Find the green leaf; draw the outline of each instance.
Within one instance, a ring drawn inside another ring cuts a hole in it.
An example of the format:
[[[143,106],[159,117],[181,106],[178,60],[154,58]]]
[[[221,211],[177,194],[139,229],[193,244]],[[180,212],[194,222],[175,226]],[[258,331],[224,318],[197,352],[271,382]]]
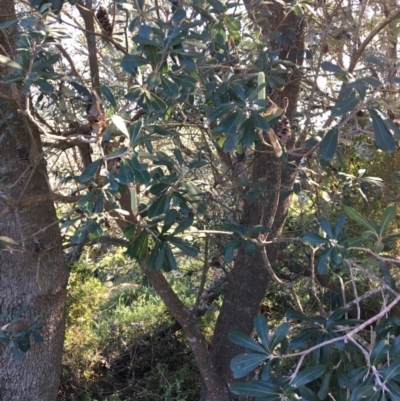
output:
[[[81,207],[85,206],[88,201],[95,195],[97,194],[97,190],[93,190],[91,191],[77,201],[76,204],[77,207]]]
[[[244,250],[246,254],[247,255],[251,255],[255,253],[259,250],[259,246],[251,241],[249,240],[244,240],[243,242]]]
[[[132,75],[136,75],[136,68],[142,65],[144,65],[149,64],[149,60],[146,59],[140,56],[134,55],[125,55],[122,59],[121,63],[121,67],[127,72]]]
[[[241,23],[240,19],[236,16],[227,14],[224,15],[224,20],[227,27],[230,35],[233,39],[234,40],[238,40],[240,37],[240,33]]]
[[[367,91],[367,88],[366,83],[362,78],[350,83],[349,82],[346,86],[346,89],[351,90],[351,89],[355,89],[359,95],[361,99],[364,99],[366,95]]]
[[[370,357],[370,363],[376,367],[388,357],[387,352],[389,348],[389,344],[388,344],[386,339],[381,339],[371,352]]]
[[[169,230],[176,220],[179,215],[178,211],[174,209],[171,209],[167,211],[164,218],[164,224],[162,229],[162,233],[164,233]]]
[[[124,146],[124,147],[119,148],[107,154],[106,157],[108,159],[112,159],[123,156],[123,155],[127,153],[128,149],[128,148]]]
[[[102,159],[99,159],[94,162],[88,165],[77,179],[80,183],[86,183],[90,181],[94,176],[97,172],[102,163]]]
[[[11,68],[19,69],[20,70],[24,70],[24,69],[21,65],[5,56],[0,54],[0,63],[4,64]]]
[[[120,183],[124,185],[128,184],[133,182],[135,178],[135,174],[133,169],[128,159],[122,159],[120,163],[120,166],[118,178]]]
[[[112,92],[107,86],[103,85],[100,88],[101,92],[111,105],[116,111],[117,108],[117,104],[114,96]]]
[[[192,217],[188,217],[180,222],[176,228],[174,232],[174,235],[183,232],[187,229],[193,224],[194,218]]]
[[[304,321],[309,322],[314,322],[313,318],[311,318],[298,311],[294,310],[288,310],[285,315],[285,316],[287,319]]]
[[[285,322],[280,325],[275,331],[270,341],[270,351],[272,352],[278,344],[280,344],[285,338],[288,332],[289,332],[290,326],[289,324]]]
[[[246,382],[235,383],[230,386],[230,391],[237,395],[243,395],[257,397],[263,397],[262,400],[269,401],[271,396],[278,400],[281,399],[281,394],[277,385],[259,380],[251,380]]]
[[[234,250],[239,247],[240,241],[238,238],[235,238],[227,243],[225,247],[224,260],[228,263],[232,262],[234,257]]]
[[[265,316],[261,314],[258,314],[253,320],[253,324],[255,328],[258,337],[261,341],[264,346],[267,347],[269,346],[269,328]]]
[[[232,359],[230,363],[230,367],[233,373],[233,378],[242,378],[251,372],[256,368],[263,362],[269,358],[267,354],[252,353],[250,354],[241,354],[236,356]]]
[[[99,238],[103,234],[103,230],[99,223],[98,223],[94,221],[90,221],[89,232],[89,238],[92,242],[93,241]]]
[[[177,269],[177,265],[175,257],[169,245],[167,244],[165,244],[165,250],[166,260],[170,271],[171,270],[175,270]]]
[[[228,337],[232,342],[236,344],[249,350],[255,351],[260,353],[267,354],[265,349],[258,343],[253,339],[247,335],[241,332],[237,331],[231,331],[233,332],[229,332]]]
[[[136,173],[137,172],[141,172],[147,170],[147,166],[149,166],[145,163],[141,163],[138,159],[137,155],[134,153],[131,158],[130,161]]]
[[[318,396],[320,400],[325,400],[327,397],[330,387],[330,383],[332,375],[332,370],[329,370],[325,375],[324,379],[320,388],[318,392]]]
[[[123,229],[124,236],[129,240],[133,237],[136,231],[136,225],[132,224],[131,224],[127,226]]]
[[[382,84],[383,83],[376,78],[371,76],[370,77],[366,77],[362,78],[363,81],[374,88],[377,88],[381,86]]]
[[[253,110],[252,109],[250,118],[252,122],[252,123],[255,127],[260,129],[266,131],[269,129],[269,125],[264,117],[255,111]]]
[[[159,251],[160,247],[160,243],[157,241],[154,246],[151,252],[150,253],[147,263],[147,268],[149,271],[153,271],[156,270],[156,261]]]
[[[326,323],[327,330],[337,325],[338,324],[337,321],[342,318],[343,315],[352,311],[352,309],[350,308],[341,307],[341,308],[336,309],[329,317]]]
[[[333,234],[332,229],[328,220],[324,217],[323,216],[320,220],[320,226],[322,230],[326,233],[329,238],[333,238]]]
[[[381,116],[382,119],[386,127],[391,134],[396,140],[400,140],[400,128],[396,125],[392,119],[382,113],[378,110],[376,110]]]
[[[338,382],[339,386],[343,388],[349,389],[352,391],[355,387],[355,386],[342,369],[337,369],[336,374],[337,374]]]
[[[336,152],[338,143],[339,133],[338,129],[339,128],[335,127],[331,129],[327,133],[322,140],[318,151],[318,155],[319,159],[325,160],[328,161],[332,160]]]
[[[148,211],[148,217],[151,218],[158,216],[164,213],[169,209],[171,197],[164,194],[155,199]]]
[[[378,148],[386,152],[390,153],[396,151],[396,143],[394,138],[392,134],[388,129],[383,120],[382,115],[379,110],[369,109],[369,113],[372,119],[373,126],[374,132],[375,142]]]
[[[111,119],[113,123],[117,128],[120,131],[127,137],[129,138],[129,133],[126,127],[125,121],[124,121],[122,117],[117,115],[113,115],[111,118]]]
[[[146,255],[148,247],[148,234],[146,230],[143,230],[139,235],[128,247],[126,251],[126,254],[132,259],[137,259],[139,263],[143,261]]]
[[[177,98],[179,95],[179,89],[178,85],[168,78],[164,76],[161,76],[161,82],[164,93],[168,98]]]
[[[253,143],[257,140],[258,136],[257,137],[256,129],[251,119],[249,118],[241,125],[240,129],[242,133],[242,139],[243,145],[248,147],[253,145]]]
[[[199,254],[198,253],[197,249],[192,246],[186,241],[182,240],[181,238],[175,237],[168,237],[168,241],[173,245],[178,248],[184,253],[190,256],[195,257]]]
[[[386,393],[390,393],[390,397],[391,401],[400,401],[400,386],[393,380],[392,380],[386,383],[386,385],[388,390],[390,390]],[[368,400],[369,401],[378,401],[380,395],[380,391],[377,391],[377,393],[378,397],[377,398]],[[380,401],[383,401],[381,397]]]
[[[400,356],[393,361],[391,362],[390,366],[388,366],[378,370],[379,374],[385,379],[385,383],[391,380],[400,374]]]
[[[45,93],[50,94],[54,92],[54,87],[48,81],[41,79],[37,79],[35,82],[36,85]]]
[[[321,256],[316,267],[317,273],[322,275],[326,275],[328,272],[328,266],[331,254],[334,248],[330,248],[326,250],[325,250],[323,254]]]
[[[315,380],[320,377],[325,373],[326,367],[325,365],[315,365],[317,366],[313,366],[305,368],[304,370],[299,372],[290,382],[291,386],[295,387],[299,387],[309,383]]]
[[[167,244],[163,243],[162,242],[158,250],[157,254],[155,258],[155,262],[154,266],[156,270],[161,270],[164,264],[166,248],[165,245]]]
[[[393,277],[386,263],[380,260],[376,261],[378,262],[379,269],[383,277],[385,284],[387,285],[395,291],[396,291],[396,282]],[[383,249],[384,248],[377,250],[377,253],[380,253]]]
[[[129,91],[124,97],[128,100],[133,101],[131,102],[137,101],[138,98],[142,95],[143,91],[143,90],[140,86],[136,85],[132,87],[131,87]]]
[[[81,216],[75,218],[68,220],[67,220],[61,224],[60,229],[66,228],[74,224],[82,218]],[[0,241],[4,240],[3,237],[0,236]],[[6,236],[5,238],[7,238]]]
[[[365,385],[367,386],[362,386],[355,388],[355,389],[352,393],[350,399],[349,397],[349,401],[361,401],[362,399],[366,399],[366,401],[377,401],[379,398],[381,391],[382,390],[378,387],[373,385]]]
[[[361,214],[351,207],[349,206],[344,206],[344,210],[345,212],[349,217],[357,222],[367,228],[374,233],[379,234],[376,229],[374,224],[370,221],[364,218]]]
[[[290,346],[291,349],[294,350],[301,348],[305,345],[314,337],[319,333],[319,329],[315,328],[306,328],[300,331],[300,333],[296,335],[291,339]]]
[[[354,109],[360,101],[361,100],[357,97],[353,95],[338,102],[335,105],[331,110],[331,112],[332,116],[337,117],[341,116]]]
[[[189,169],[199,169],[203,167],[208,165],[209,163],[208,161],[204,160],[199,160],[191,162],[188,165]],[[183,164],[182,162],[181,165]]]
[[[357,246],[361,245],[367,241],[369,240],[363,237],[355,237],[353,238],[349,238],[345,240],[345,243],[346,247],[350,247]]]
[[[186,17],[186,11],[182,8],[178,8],[173,15],[171,22],[173,26],[178,27],[181,23]]]
[[[159,112],[164,113],[167,109],[168,107],[166,103],[160,98],[154,94],[150,92],[147,91],[143,93],[143,99],[142,97],[144,109],[148,112],[152,112],[156,113]]]
[[[236,125],[237,112],[235,111],[222,120],[216,127],[213,132],[224,133],[228,135],[234,135],[237,131],[237,123]]]
[[[203,194],[203,193],[198,187],[198,186],[191,181],[187,181],[186,183],[186,187],[188,192],[187,194],[187,198],[189,201],[190,202],[195,203],[200,201]]]
[[[138,143],[139,142],[138,140],[140,136],[140,132],[142,127],[142,121],[138,120],[140,121],[133,122],[129,127],[129,131],[130,145],[131,147],[135,147]]]
[[[301,239],[301,240],[304,244],[313,245],[318,245],[323,244],[328,242],[328,240],[318,234],[310,232],[307,232]]]
[[[381,238],[384,232],[385,232],[389,225],[397,215],[397,210],[396,206],[387,206],[381,218],[379,235]]]
[[[333,62],[325,61],[321,63],[321,68],[326,71],[335,73],[336,74],[342,74],[347,75],[348,73],[348,72],[337,65],[332,63]]]
[[[147,79],[147,83],[150,88],[155,88],[160,85],[161,85],[161,76],[160,72],[154,72],[150,73]]]
[[[230,103],[226,104],[223,104],[218,107],[210,113],[209,119],[211,122],[216,120],[220,118],[227,113],[237,107],[237,104],[235,103]]]
[[[338,217],[338,219],[334,229],[334,238],[337,239],[338,239],[342,231],[346,220],[346,216],[344,213],[340,213]]]
[[[83,242],[86,236],[88,228],[87,224],[83,224],[82,226],[77,229],[77,230],[71,238],[71,242],[74,244],[79,244]]]
[[[187,89],[185,90],[190,90],[196,88],[197,84],[197,79],[194,77],[184,74],[180,74],[182,75],[171,75],[171,78],[181,87]]]

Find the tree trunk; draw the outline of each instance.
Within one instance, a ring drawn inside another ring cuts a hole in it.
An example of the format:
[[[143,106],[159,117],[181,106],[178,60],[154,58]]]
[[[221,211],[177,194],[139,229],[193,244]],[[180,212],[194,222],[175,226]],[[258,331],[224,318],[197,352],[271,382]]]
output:
[[[11,238],[15,243],[7,243],[7,249],[0,252],[0,313],[8,312],[12,316],[23,307],[28,307],[25,313],[16,323],[9,325],[11,338],[28,328],[30,324],[36,320],[44,325],[42,330],[43,342],[36,345],[31,337],[31,349],[25,353],[21,361],[15,361],[11,352],[3,356],[0,369],[0,397],[2,401],[51,401],[56,399],[60,375],[64,333],[66,285],[68,278],[68,269],[64,260],[61,244],[61,238],[54,206],[50,199],[51,194],[40,142],[40,135],[24,113],[26,100],[19,87],[0,83],[0,121],[0,140],[0,236]],[[4,30],[0,30],[0,43],[6,56],[12,58],[15,48],[13,32],[16,25]],[[3,0],[0,23],[15,19],[14,0]],[[4,65],[0,63],[0,77],[10,73]],[[37,202],[37,196],[45,197],[47,194],[49,201]],[[8,321],[3,319],[0,323],[0,328],[4,326]],[[4,342],[0,347],[2,353],[5,348]]]
[[[210,350],[213,363],[219,375],[229,384],[233,382],[230,362],[232,358],[245,351],[231,342],[228,337],[229,332],[236,330],[250,334],[253,328],[253,319],[259,312],[260,306],[265,296],[270,279],[265,260],[260,252],[250,256],[241,249],[236,256],[234,267],[228,281],[228,286],[217,322]],[[242,223],[245,227],[260,224],[272,227],[272,232],[268,235],[268,240],[279,238],[282,234],[287,215],[289,204],[289,197],[284,198],[280,196],[281,191],[292,189],[296,174],[295,164],[288,163],[284,165],[269,153],[256,153],[253,164],[252,183],[263,188],[263,196],[256,201],[244,200]],[[259,26],[263,27],[264,34],[276,30],[282,32],[284,36],[293,38],[284,44],[271,41],[269,50],[282,49],[280,59],[290,59],[301,65],[302,60],[293,58],[298,50],[303,49],[303,25],[301,19],[292,12],[285,17],[285,11],[281,4],[277,2],[270,5],[249,10]],[[282,108],[284,96],[289,99],[289,106],[286,114],[289,118],[296,114],[298,98],[300,90],[300,72],[294,71],[283,91],[272,99]],[[272,245],[267,248],[267,254],[270,265],[275,266],[278,254],[278,246]],[[300,147],[305,138],[292,138],[287,145],[288,149],[293,149],[295,140]],[[267,19],[263,20],[263,15],[268,10],[274,17],[273,22]],[[201,401],[209,401],[208,395],[203,390]],[[260,142],[255,149],[259,150],[267,150]]]

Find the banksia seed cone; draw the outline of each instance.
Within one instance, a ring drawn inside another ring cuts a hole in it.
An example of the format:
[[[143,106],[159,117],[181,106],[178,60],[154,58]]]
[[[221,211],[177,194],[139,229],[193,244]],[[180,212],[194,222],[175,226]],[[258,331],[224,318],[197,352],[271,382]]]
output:
[[[102,28],[107,34],[107,35],[111,37],[113,28],[110,22],[107,10],[103,7],[101,5],[97,11],[96,16]]]
[[[291,136],[292,136],[290,126],[290,121],[284,114],[278,122],[277,129],[277,135],[280,139],[285,146],[287,144],[286,143]]]
[[[93,133],[98,139],[101,136],[103,129],[106,125],[105,114],[99,97],[95,91],[91,91],[91,106],[87,118]]]

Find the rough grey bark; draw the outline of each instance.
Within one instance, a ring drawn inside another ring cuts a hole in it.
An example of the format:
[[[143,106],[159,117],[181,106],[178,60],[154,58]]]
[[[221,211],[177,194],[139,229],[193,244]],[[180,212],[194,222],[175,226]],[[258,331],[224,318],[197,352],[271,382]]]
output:
[[[233,380],[232,373],[230,369],[230,362],[232,358],[244,350],[233,344],[228,337],[229,332],[236,330],[250,334],[253,328],[253,319],[259,312],[260,306],[265,296],[270,279],[265,261],[260,253],[250,256],[241,249],[236,257],[234,267],[229,278],[227,290],[221,310],[218,318],[210,351],[212,360],[218,373],[229,385]],[[245,200],[241,222],[245,227],[260,224],[272,227],[272,231],[267,239],[279,238],[282,234],[287,215],[289,204],[289,198],[278,198],[279,191],[291,189],[296,175],[295,164],[282,165],[271,153],[256,153],[253,164],[252,183],[263,188],[263,196],[255,201]],[[270,42],[270,50],[281,49],[280,59],[290,59],[300,64],[303,60],[293,58],[297,51],[303,48],[303,33],[304,27],[301,19],[292,13],[285,15],[285,11],[281,4],[277,2],[266,6],[256,6],[249,11],[256,23],[263,28],[264,33],[276,30],[295,38],[284,45],[278,43]],[[283,91],[272,99],[282,108],[284,96],[289,99],[289,106],[286,113],[289,118],[296,113],[300,87],[300,74],[295,71]],[[278,246],[269,246],[266,250],[271,267],[275,266],[278,254]],[[288,149],[294,148],[295,138],[288,142]],[[275,17],[272,19],[264,18],[265,10]],[[205,391],[200,400],[204,401],[210,401]],[[261,143],[255,148],[259,150],[267,150]],[[301,146],[302,139],[296,138],[297,146]]]
[[[36,202],[35,196],[45,197],[50,194],[50,190],[38,132],[28,122],[28,118],[24,116],[25,100],[20,87],[0,84],[0,120],[3,120],[0,129],[2,140],[0,144],[0,235],[9,237],[18,244],[9,246],[13,249],[0,252],[0,312],[8,312],[14,315],[23,305],[28,307],[19,328],[15,324],[14,333],[24,328],[37,318],[43,325],[43,343],[33,345],[20,362],[16,362],[10,354],[3,356],[4,344],[0,343],[0,400],[5,401],[51,401],[56,399],[60,375],[64,335],[66,286],[68,278],[68,271],[61,247],[61,238],[54,206],[51,201]],[[1,53],[6,52],[8,57],[13,56],[14,46],[12,32],[15,26],[4,31],[0,30]],[[13,0],[3,0],[0,23],[14,19],[15,13]],[[0,63],[0,77],[10,72]],[[16,145],[20,149],[16,153]],[[5,116],[9,117],[5,123]]]

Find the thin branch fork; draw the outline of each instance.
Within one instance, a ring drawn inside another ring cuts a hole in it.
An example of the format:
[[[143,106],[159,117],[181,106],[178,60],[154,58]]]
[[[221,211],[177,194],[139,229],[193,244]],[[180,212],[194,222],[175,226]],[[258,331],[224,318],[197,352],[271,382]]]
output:
[[[312,352],[325,346],[336,342],[343,341],[347,342],[356,334],[363,330],[370,325],[384,317],[384,316],[400,302],[400,295],[396,295],[398,296],[388,305],[384,308],[376,315],[369,319],[346,334],[342,336],[328,340],[322,343],[316,345],[308,349],[301,352],[277,356],[271,355],[271,359],[301,357],[291,377],[291,381],[296,377],[303,363],[306,356]]]

